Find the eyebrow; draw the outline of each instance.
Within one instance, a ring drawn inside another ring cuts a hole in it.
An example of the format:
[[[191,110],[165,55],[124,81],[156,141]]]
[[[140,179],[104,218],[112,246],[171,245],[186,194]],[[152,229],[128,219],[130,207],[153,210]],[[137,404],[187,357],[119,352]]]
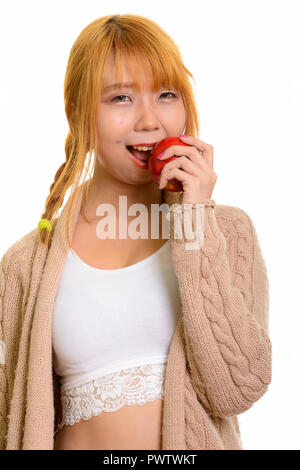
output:
[[[119,89],[121,89],[121,83],[114,83],[116,84],[109,85],[103,88],[103,91],[106,92],[110,90]],[[136,85],[134,82],[124,82],[123,85],[123,89],[132,89],[137,86]]]

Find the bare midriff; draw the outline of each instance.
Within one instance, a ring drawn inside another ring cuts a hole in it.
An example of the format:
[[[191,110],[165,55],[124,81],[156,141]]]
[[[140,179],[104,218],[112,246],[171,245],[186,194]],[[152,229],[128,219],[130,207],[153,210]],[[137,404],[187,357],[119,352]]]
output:
[[[72,425],[64,425],[57,434],[55,443],[54,450],[140,450],[162,450],[162,426],[163,400],[158,398],[152,402],[148,402],[142,405],[124,406],[120,410],[113,412],[102,412],[99,416],[94,416],[87,421],[82,420]]]

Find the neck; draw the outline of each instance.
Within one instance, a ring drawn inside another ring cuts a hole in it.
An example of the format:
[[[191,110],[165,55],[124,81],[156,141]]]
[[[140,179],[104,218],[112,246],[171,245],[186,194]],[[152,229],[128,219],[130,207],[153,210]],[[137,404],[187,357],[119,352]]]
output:
[[[144,204],[148,210],[148,214],[151,214],[151,204],[161,204],[164,202],[163,191],[158,188],[157,184],[153,181],[137,185],[126,183],[116,179],[101,166],[97,164],[96,165],[94,173],[86,199],[84,210],[85,215],[89,221],[97,219],[96,212],[97,207],[101,204],[111,204],[115,208],[116,216],[119,217],[119,196],[126,196],[127,211],[131,205],[137,203]]]

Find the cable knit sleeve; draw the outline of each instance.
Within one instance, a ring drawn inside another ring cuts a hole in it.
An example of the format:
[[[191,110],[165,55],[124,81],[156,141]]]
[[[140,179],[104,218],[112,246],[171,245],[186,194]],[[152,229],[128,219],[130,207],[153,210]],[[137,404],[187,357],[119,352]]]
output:
[[[3,304],[5,285],[5,272],[6,258],[4,254],[0,262],[0,450],[5,450],[5,437],[7,428],[6,419],[6,404],[7,382],[6,376],[5,357],[6,354],[3,330]]]
[[[174,238],[174,215],[171,216],[170,232],[173,265],[178,280],[183,310],[183,324],[186,356],[192,382],[201,403],[208,413],[221,417],[232,416],[246,411],[265,393],[271,381],[272,359],[272,347],[268,332],[269,287],[266,268],[254,226],[249,216],[239,208],[224,206],[228,208],[227,216],[228,246],[226,239],[217,223],[214,200],[203,200],[203,243],[199,249],[187,251],[184,230],[181,239]],[[182,215],[185,208],[181,204]],[[183,217],[181,223],[183,228]]]

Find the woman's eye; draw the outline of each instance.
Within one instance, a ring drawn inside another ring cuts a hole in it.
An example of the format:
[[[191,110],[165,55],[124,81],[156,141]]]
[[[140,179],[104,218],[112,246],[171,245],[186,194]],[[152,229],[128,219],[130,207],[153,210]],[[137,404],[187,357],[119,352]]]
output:
[[[167,94],[171,95],[173,95],[171,96],[176,98],[176,95],[172,92],[165,92],[160,95],[162,96],[163,95],[167,95]]]
[[[121,97],[128,98],[128,96],[126,95],[117,95],[119,96],[116,96],[110,101],[115,102],[113,101],[120,102],[125,102],[122,100],[117,99],[119,98],[123,98]],[[176,98],[176,95],[172,92],[165,92],[160,95],[160,96],[167,95],[172,95],[171,98]]]
[[[116,99],[122,97],[128,97],[125,95],[119,95],[115,97],[110,101],[120,101]]]

